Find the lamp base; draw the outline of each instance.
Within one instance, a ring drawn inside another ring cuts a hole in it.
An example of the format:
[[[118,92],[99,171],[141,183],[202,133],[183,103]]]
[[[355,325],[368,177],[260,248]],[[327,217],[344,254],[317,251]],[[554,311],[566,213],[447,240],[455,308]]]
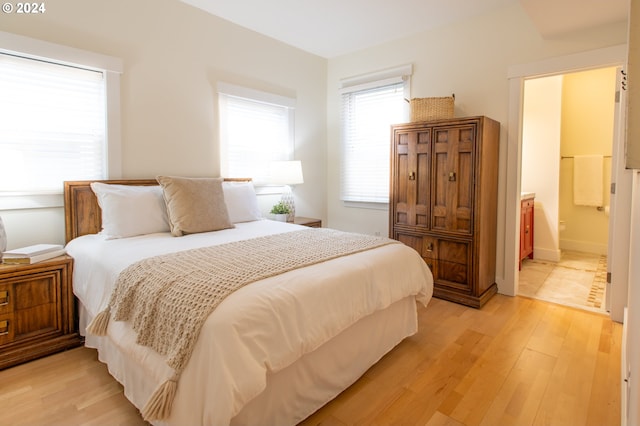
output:
[[[281,197],[281,202],[288,207],[290,212],[287,216],[287,222],[293,222],[295,215],[295,204],[293,194],[290,187],[287,185]]]

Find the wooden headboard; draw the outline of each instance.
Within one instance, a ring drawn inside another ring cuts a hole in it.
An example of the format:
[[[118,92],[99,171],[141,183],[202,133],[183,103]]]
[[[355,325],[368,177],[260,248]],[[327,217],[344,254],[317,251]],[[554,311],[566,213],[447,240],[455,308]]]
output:
[[[102,180],[64,181],[64,201],[65,223],[65,239],[66,243],[77,237],[88,234],[95,234],[101,231],[102,225],[102,213],[95,195],[90,186],[91,182],[99,182],[111,184],[149,186],[158,185],[157,179],[120,179],[118,180]],[[251,181],[251,178],[225,178],[224,181]]]

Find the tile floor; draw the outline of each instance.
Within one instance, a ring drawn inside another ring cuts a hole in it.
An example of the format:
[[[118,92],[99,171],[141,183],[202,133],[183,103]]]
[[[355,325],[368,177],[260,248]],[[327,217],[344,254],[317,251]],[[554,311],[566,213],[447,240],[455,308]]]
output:
[[[605,301],[606,277],[606,256],[602,255],[569,251],[562,251],[561,260],[557,263],[532,259],[524,259],[519,278],[519,294],[525,296],[597,312],[606,312]]]

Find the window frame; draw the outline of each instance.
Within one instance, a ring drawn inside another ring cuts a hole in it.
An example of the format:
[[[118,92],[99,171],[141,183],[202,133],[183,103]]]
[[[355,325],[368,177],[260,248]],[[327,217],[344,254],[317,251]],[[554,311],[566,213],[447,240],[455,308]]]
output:
[[[407,64],[401,66],[348,78],[341,80],[339,90],[340,104],[340,200],[344,207],[383,210],[387,210],[389,205],[388,199],[386,202],[344,200],[344,185],[345,179],[343,174],[345,166],[347,167],[344,150],[345,150],[344,130],[345,125],[343,113],[344,105],[343,97],[347,94],[366,91],[377,88],[383,88],[395,83],[403,82],[403,96],[406,101],[403,110],[403,121],[409,121],[410,113],[409,102],[411,90],[411,77],[413,69],[412,64]],[[390,156],[390,149],[384,154]]]
[[[102,72],[104,76],[106,102],[105,115],[106,125],[105,150],[106,178],[113,178],[121,176],[121,123],[120,100],[120,78],[123,68],[122,59],[14,34],[0,31],[0,52],[16,56],[66,65]],[[62,190],[51,192],[0,192],[0,210],[10,210],[61,207],[64,205]]]

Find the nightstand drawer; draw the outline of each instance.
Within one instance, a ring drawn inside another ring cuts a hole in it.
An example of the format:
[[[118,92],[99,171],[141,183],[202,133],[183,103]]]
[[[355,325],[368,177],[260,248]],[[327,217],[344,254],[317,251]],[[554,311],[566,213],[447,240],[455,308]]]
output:
[[[54,332],[60,328],[62,314],[56,302],[61,299],[60,291],[61,283],[60,271],[54,270],[9,279],[4,282],[0,291],[0,295],[7,294],[6,302],[2,307],[5,313],[13,316],[9,325],[11,340],[5,339],[4,343],[28,338],[43,333]]]
[[[60,314],[55,303],[34,306],[14,312],[14,329],[13,334],[15,342],[21,339],[26,339],[36,335],[48,333],[63,333],[60,326],[61,322]]]
[[[0,284],[0,315],[11,312],[14,310],[13,302],[15,299],[13,292],[13,287],[5,284]]]
[[[14,332],[15,328],[14,319],[13,315],[9,314],[0,315],[0,345],[8,343],[14,340]]]
[[[59,274],[55,273],[47,273],[29,277],[26,279],[18,280],[14,283],[15,295],[13,303],[15,311],[32,309],[42,305],[54,305],[56,301],[56,292],[57,284],[60,279]]]

